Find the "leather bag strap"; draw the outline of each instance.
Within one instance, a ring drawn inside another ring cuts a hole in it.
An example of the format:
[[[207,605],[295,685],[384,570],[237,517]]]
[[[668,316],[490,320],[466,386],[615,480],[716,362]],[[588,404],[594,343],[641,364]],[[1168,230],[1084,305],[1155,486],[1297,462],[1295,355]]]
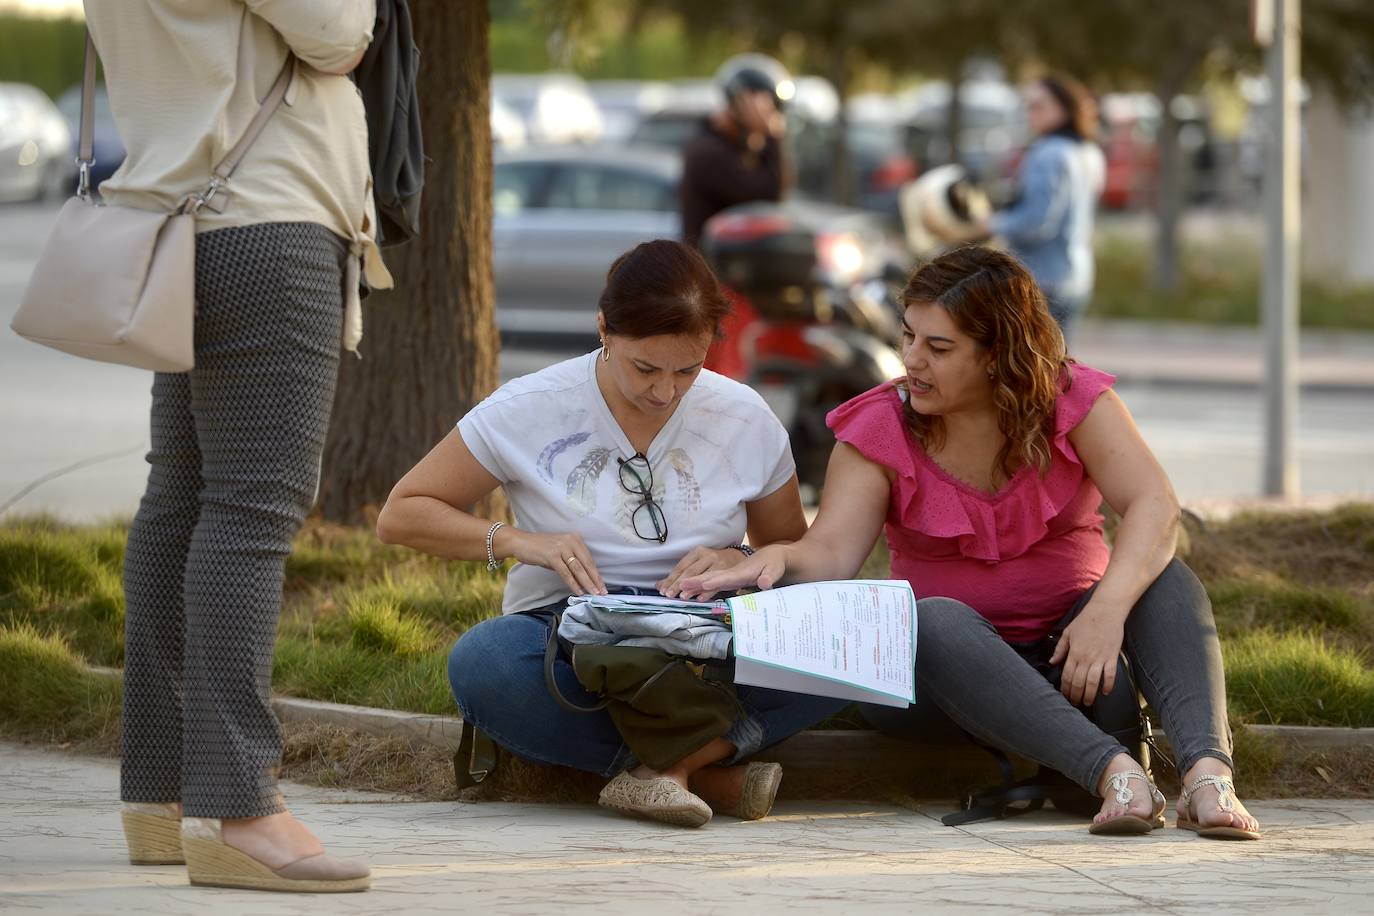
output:
[[[284,64],[262,104],[238,141],[214,168],[210,183],[205,192],[196,199],[199,205],[204,205],[227,183],[272,116],[281,105],[295,75],[297,59],[289,50]],[[86,33],[78,149],[78,162],[81,173],[80,195],[85,196],[89,189],[89,171],[94,162],[93,138],[94,128],[94,101],[98,55],[89,27]]]

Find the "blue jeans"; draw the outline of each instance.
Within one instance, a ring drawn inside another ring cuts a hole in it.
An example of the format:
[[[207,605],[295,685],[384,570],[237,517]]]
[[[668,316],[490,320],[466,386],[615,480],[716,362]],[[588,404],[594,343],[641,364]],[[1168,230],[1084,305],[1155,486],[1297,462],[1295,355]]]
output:
[[[450,654],[448,673],[454,697],[465,719],[514,754],[534,762],[566,766],[611,777],[637,763],[606,711],[575,713],[558,706],[544,684],[544,653],[552,634],[552,613],[547,609],[489,619],[476,625],[460,638]],[[781,741],[843,709],[850,701],[740,685],[736,692],[743,713],[724,738],[738,749],[724,764],[734,763]],[[560,655],[555,664],[554,676],[564,697],[577,705],[592,706],[599,699],[582,688],[569,662]]]

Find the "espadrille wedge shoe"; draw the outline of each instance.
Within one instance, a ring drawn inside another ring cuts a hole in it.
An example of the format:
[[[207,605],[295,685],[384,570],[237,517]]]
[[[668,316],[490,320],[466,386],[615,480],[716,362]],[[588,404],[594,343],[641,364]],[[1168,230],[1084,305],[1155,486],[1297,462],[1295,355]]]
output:
[[[182,842],[191,885],[289,892],[316,893],[364,891],[370,886],[370,870],[366,864],[356,860],[338,858],[324,853],[308,856],[278,868],[273,868],[224,842],[221,821],[217,819],[185,818],[182,825]]]
[[[130,862],[134,865],[179,865],[185,862],[181,841],[181,823],[180,806],[175,803],[124,803],[121,814]]]

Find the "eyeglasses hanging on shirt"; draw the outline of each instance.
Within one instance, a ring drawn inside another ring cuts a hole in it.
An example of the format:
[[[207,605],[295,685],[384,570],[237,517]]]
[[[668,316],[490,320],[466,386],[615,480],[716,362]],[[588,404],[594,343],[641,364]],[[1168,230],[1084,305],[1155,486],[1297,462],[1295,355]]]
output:
[[[647,457],[642,453],[637,453],[629,459],[618,459],[620,484],[628,492],[640,498],[642,502],[631,515],[632,525],[637,536],[645,540],[665,543],[668,535],[667,522],[661,506],[653,499],[653,472]]]

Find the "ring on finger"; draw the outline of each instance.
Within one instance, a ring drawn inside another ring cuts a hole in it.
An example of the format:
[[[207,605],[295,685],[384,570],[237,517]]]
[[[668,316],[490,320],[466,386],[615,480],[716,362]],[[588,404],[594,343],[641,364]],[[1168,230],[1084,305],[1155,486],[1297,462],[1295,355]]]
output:
[[[579,560],[576,556],[571,556],[567,558],[566,557],[565,562],[569,565]]]

